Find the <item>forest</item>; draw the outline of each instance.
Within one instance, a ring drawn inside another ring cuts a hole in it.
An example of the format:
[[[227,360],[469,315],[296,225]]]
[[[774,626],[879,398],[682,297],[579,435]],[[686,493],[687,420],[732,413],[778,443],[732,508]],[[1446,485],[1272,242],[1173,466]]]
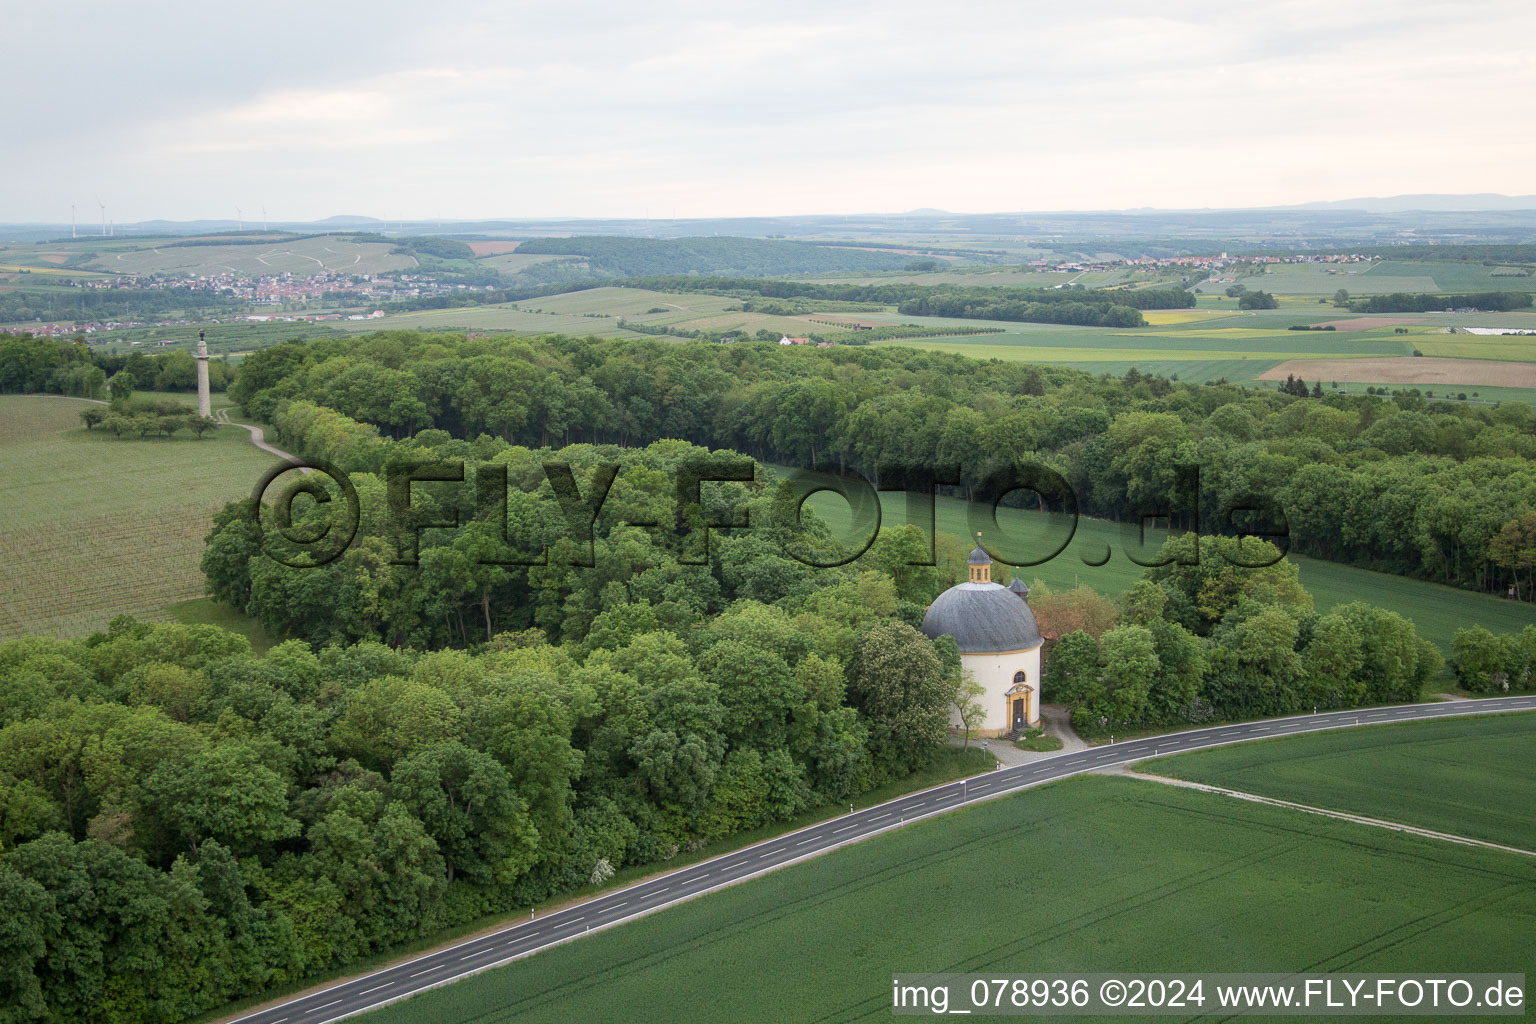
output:
[[[762,459],[875,474],[895,463],[953,466],[973,481],[1001,462],[1033,458],[1070,479],[1084,512],[1122,515],[1185,499],[1178,465],[1201,466],[1200,504],[1175,520],[1219,516],[1223,504],[1278,483],[1296,546],[1358,545],[1411,565],[1497,574],[1505,537],[1516,555],[1536,543],[1528,458],[1536,419],[1524,406],[1489,409],[1343,396],[1315,399],[1131,374],[1118,378],[913,351],[388,333],[269,347],[245,359],[230,394],[286,448],[346,472],[358,492],[356,537],[325,561],[327,505],[301,499],[286,525],[244,498],[214,517],[202,560],[209,593],[288,639],[258,658],[245,638],[214,627],[118,621],[86,639],[25,638],[0,645],[0,998],[9,1021],[169,1022],[335,970],[408,941],[578,891],[624,866],[655,864],[912,776],[946,752],[949,711],[969,698],[953,641],[919,633],[925,603],[956,579],[963,553],[942,541],[935,566],[917,527],[888,528],[854,561]],[[1117,599],[1085,590],[1030,595],[1050,645],[1044,699],[1065,703],[1086,735],[1418,698],[1441,656],[1399,614],[1357,603],[1317,613],[1292,564],[1261,539],[1187,534],[1170,539],[1143,578]],[[1489,648],[1501,673],[1529,665],[1536,638],[1458,638],[1472,674]],[[0,349],[45,379],[80,359],[73,344],[49,342],[58,359],[50,370],[36,345]],[[424,477],[390,500],[400,467],[457,466],[466,485]],[[1528,587],[1529,559],[1508,570]]]
[[[129,389],[188,392],[196,390],[196,360],[192,353],[179,347],[158,353],[134,352],[122,356],[91,349],[82,336],[65,341],[25,335],[0,334],[0,393],[46,393],[96,399],[106,398],[108,381],[124,371],[128,375],[119,383]],[[223,392],[237,371],[227,357],[209,360],[210,390]]]
[[[1221,384],[1190,385],[1132,372],[1120,378],[909,349],[840,346],[819,351],[751,343],[734,345],[558,338],[480,338],[388,332],[366,337],[274,346],[246,358],[230,394],[293,452],[378,471],[395,438],[479,438],[488,456],[506,446],[558,448],[573,442],[634,446],[669,437],[749,454],[765,462],[854,471],[877,483],[882,464],[954,465],[963,480],[979,481],[993,468],[1026,458],[1057,471],[1073,486],[1081,513],[1120,521],[1151,505],[1179,507],[1176,466],[1199,466],[1201,532],[1229,533],[1232,509],[1259,500],[1283,512],[1294,551],[1475,590],[1534,596],[1528,578],[1536,544],[1517,522],[1536,507],[1536,413],[1520,402],[1490,407],[1430,400],[1416,393],[1301,396]]]
[[[283,585],[295,624],[331,605],[391,636],[393,617],[446,618],[444,635],[418,629],[401,644],[290,641],[257,658],[243,637],[208,626],[153,625],[122,618],[87,640],[22,639],[0,645],[0,996],[8,1021],[180,1021],[234,997],[297,981],[416,937],[573,891],[628,864],[661,863],[737,833],[854,796],[929,764],[942,749],[960,664],[952,642],[932,642],[911,625],[937,576],[902,564],[912,538],[889,538],[882,547],[895,575],[864,565],[813,571],[777,551],[806,532],[786,523],[774,491],[733,484],[703,501],[736,506],[758,526],[740,540],[717,534],[713,564],[689,564],[686,548],[638,527],[602,523],[591,570],[572,569],[560,547],[544,571],[469,567],[492,539],[471,528],[445,546],[424,547],[412,574],[427,585],[366,596],[333,572],[288,570]],[[685,460],[716,457],[680,442],[660,442],[619,456],[623,471],[610,502],[632,519],[673,515],[670,477]],[[441,587],[445,573],[479,587],[516,586],[535,605],[538,626],[489,636],[464,623]],[[256,602],[274,599],[258,559],[210,578],[222,589],[247,572]],[[340,565],[364,586],[384,543],[372,536]],[[229,559],[240,509],[217,523],[208,560]],[[294,631],[307,639],[344,619],[328,613]],[[540,467],[510,458],[501,463],[516,481]],[[596,458],[570,454],[587,489]],[[467,636],[474,650],[447,648]]]

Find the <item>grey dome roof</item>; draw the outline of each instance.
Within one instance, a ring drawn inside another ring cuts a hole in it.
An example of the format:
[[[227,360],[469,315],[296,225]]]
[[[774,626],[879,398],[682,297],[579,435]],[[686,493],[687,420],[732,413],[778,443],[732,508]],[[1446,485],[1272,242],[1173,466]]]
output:
[[[972,551],[968,558],[968,564],[973,565],[990,565],[993,560],[979,544]]]
[[[1019,577],[1015,576],[1012,581],[1008,584],[1007,589],[1011,592],[1021,597],[1025,597],[1029,594],[1029,589]]]
[[[1034,616],[1027,603],[1004,586],[994,583],[962,583],[947,590],[938,596],[925,614],[921,631],[931,638],[946,634],[954,637],[959,650],[964,653],[986,653],[1032,649],[1041,644],[1041,636]]]

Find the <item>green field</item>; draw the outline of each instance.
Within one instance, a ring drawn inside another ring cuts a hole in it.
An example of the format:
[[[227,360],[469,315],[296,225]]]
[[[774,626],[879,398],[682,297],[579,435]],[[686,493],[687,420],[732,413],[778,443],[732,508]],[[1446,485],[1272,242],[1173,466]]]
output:
[[[1536,851],[1536,712],[1351,729],[1237,745],[1156,760],[1140,766],[1147,772],[1373,817]]]
[[[190,351],[195,348],[199,330],[204,331],[209,351],[214,356],[237,355],[296,338],[308,340],[345,335],[330,324],[303,322],[240,323],[236,322],[157,326],[96,333],[89,336],[90,344],[108,353],[123,354],[137,350],[152,354],[162,350],[154,342],[171,339]]]
[[[147,618],[166,618],[165,605],[202,596],[204,583],[198,565],[212,515],[228,501],[247,495],[275,460],[253,447],[243,429],[225,426],[196,441],[189,437],[119,440],[104,432],[81,430],[79,416],[84,400],[50,397],[0,396],[0,473],[5,481],[5,514],[0,526],[0,574],[6,597],[0,605],[0,640],[36,632],[69,637],[101,628],[115,615],[125,613]]]
[[[1467,847],[1120,777],[1086,776],[933,819],[687,903],[388,1007],[364,1018],[381,1024],[611,1020],[671,1022],[741,1020],[833,1022],[888,1019],[893,972],[978,972],[1367,971],[1478,970],[1536,973],[1536,864],[1531,858]]]
[[[741,300],[722,296],[667,293],[628,288],[604,287],[530,299],[515,303],[394,314],[378,321],[338,323],[345,330],[411,329],[440,330],[448,328],[609,337],[646,337],[645,333],[626,331],[618,326],[618,320],[722,334],[763,330],[792,335],[837,333],[835,329],[799,316],[783,316],[729,309],[741,305]],[[811,314],[822,318],[832,314]]]
[[[370,274],[393,270],[409,270],[419,265],[413,256],[393,253],[394,243],[360,242],[329,236],[296,239],[278,235],[266,243],[226,245],[176,245],[174,240],[140,244],[135,248],[104,252],[83,265],[89,269],[121,274],[190,274],[209,277],[225,274],[257,276],[289,272],[300,276],[324,270],[357,274]]]
[[[1177,270],[1153,270],[1125,267],[1104,271],[1087,271],[1075,272],[1038,269],[1030,266],[960,266],[945,268],[937,272],[872,274],[833,274],[798,278],[828,283],[954,285],[969,287],[1005,287],[1050,288],[1067,284],[1080,284],[1085,288],[1098,288],[1129,284],[1137,286],[1178,283],[1185,274]]]
[[[1480,624],[1497,633],[1514,633],[1536,622],[1536,608],[1529,604],[1293,554],[1303,586],[1312,593],[1319,613],[1339,604],[1360,600],[1396,611],[1413,621],[1419,632],[1448,655],[1454,629]],[[1129,588],[1145,570],[1126,557],[1128,547],[1119,524],[1083,517],[1066,551],[1044,564],[1016,570],[1027,583],[1042,581],[1054,589],[1069,589],[1081,583],[1112,597]],[[1020,559],[1045,555],[1059,542],[1059,534],[1048,532],[1039,513],[1003,508],[998,520],[1008,539],[998,542],[990,532],[987,539],[996,551]],[[957,538],[972,537],[967,502],[943,496],[936,498],[935,521],[937,530]],[[824,492],[811,497],[806,504],[827,520],[842,539],[851,540],[852,515],[846,502],[836,495]],[[886,494],[882,503],[883,525],[905,522],[905,499],[900,495]],[[1151,544],[1134,552],[1144,561],[1150,560],[1161,535],[1150,532]],[[1088,566],[1082,559],[1100,560],[1107,545],[1112,555],[1102,566]],[[998,574],[1011,576],[1015,570],[999,566]]]
[[[1288,297],[1283,308],[1264,311],[1237,310],[1235,300],[1204,294],[1199,310],[1154,312],[1147,328],[1121,329],[902,315],[893,308],[846,314],[868,322],[936,328],[983,329],[990,333],[875,342],[959,354],[967,357],[1068,366],[1090,372],[1123,375],[1130,367],[1193,383],[1219,379],[1253,385],[1263,373],[1288,358],[1411,357],[1416,348],[1427,355],[1461,358],[1536,361],[1536,339],[1450,333],[1457,326],[1536,328],[1536,313],[1469,314],[1411,313],[1412,324],[1378,326],[1359,331],[1301,332],[1286,328],[1362,318],[1311,298]],[[535,298],[515,303],[393,314],[379,321],[345,322],[335,326],[349,332],[395,329],[492,331],[608,337],[642,337],[642,332],[624,330],[617,321],[720,335],[764,331],[792,335],[818,334],[836,339],[841,332],[815,320],[836,319],[836,313],[783,316],[730,309],[741,301],[730,297],[606,287]],[[881,282],[1040,284],[1049,276],[1016,267],[958,268],[938,274],[836,279]],[[1280,265],[1275,272],[1314,272],[1318,265]],[[1536,392],[1517,388],[1511,399],[1536,402]]]
[[[1412,293],[1501,291],[1536,291],[1536,279],[1523,273],[1528,267],[1486,266],[1477,262],[1397,260],[1381,260],[1368,264],[1340,264],[1318,263],[1268,265],[1264,272],[1239,275],[1236,282],[1252,290],[1263,290],[1276,294],[1331,297],[1340,287],[1357,296],[1405,292]],[[1201,285],[1207,292],[1221,290],[1225,285]]]

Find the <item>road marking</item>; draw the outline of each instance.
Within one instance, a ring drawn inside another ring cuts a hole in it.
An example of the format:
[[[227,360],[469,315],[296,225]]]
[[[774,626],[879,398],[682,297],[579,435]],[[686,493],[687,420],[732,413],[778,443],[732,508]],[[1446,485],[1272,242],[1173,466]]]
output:
[[[662,893],[667,891],[671,887],[669,886],[652,891],[654,892],[649,895],[654,895]]]
[[[583,915],[570,919],[570,922],[573,923],[583,920],[585,915]]]
[[[769,851],[759,855],[758,859],[763,859],[772,855],[783,852],[785,848],[781,848]]]
[[[822,837],[818,836],[814,836],[795,844],[796,847],[804,845],[808,843],[813,842]]]
[[[381,985],[362,991],[357,995],[365,995],[378,990],[389,987],[395,983],[393,981],[385,984]]]
[[[914,809],[923,806],[927,801],[920,801],[909,806]]]
[[[486,949],[478,951],[459,958],[460,961],[470,959],[482,955],[491,950]]]
[[[1362,717],[1378,719],[1384,716],[1399,720],[1420,720],[1432,717],[1493,713],[1505,711],[1536,709],[1536,698],[1528,697],[1516,700],[1492,698],[1482,709],[1476,711],[1464,710],[1467,702],[1408,708],[1367,713]],[[1254,737],[1273,728],[1278,730],[1277,735],[1286,735],[1309,731],[1316,726],[1346,727],[1351,724],[1360,724],[1361,714],[1357,712],[1326,717],[1295,718],[1262,725],[1247,725],[1246,737]],[[1093,767],[1095,762],[1085,755],[1068,759],[1050,758],[1056,763],[1048,763],[1029,769],[1028,776],[1036,776],[1043,772],[1053,772],[1052,778],[1068,776]],[[1031,781],[1023,770],[1002,771],[1000,765],[989,781],[976,783],[973,788],[980,790],[990,788],[992,780],[1003,784],[998,787],[1006,792],[1020,789]],[[1169,740],[1172,749],[1198,749],[1212,745],[1217,733],[1199,732],[1191,734],[1180,740]],[[683,880],[683,888],[690,888],[693,882],[703,882],[718,870],[729,875],[750,864],[750,856],[737,862],[720,864],[714,869]],[[1143,745],[1117,746],[1117,750],[1100,752],[1099,758],[1124,754],[1127,759],[1137,759],[1147,754]],[[833,835],[892,816],[896,810],[904,809],[902,804],[895,804],[892,811],[877,816],[865,822],[855,822],[833,830]],[[525,937],[541,944],[533,948],[542,948],[559,940],[534,933]],[[438,962],[408,976],[413,978],[440,971],[447,965]],[[302,1015],[306,1016],[343,1002],[342,997],[320,1006],[302,1009]],[[520,944],[520,939],[482,952],[514,949]],[[628,900],[609,907],[599,907],[600,916],[627,905]],[[477,968],[449,976],[444,983],[458,980],[472,974]],[[692,890],[667,905],[681,901],[700,890]],[[393,982],[359,993],[365,994],[391,986]],[[286,1005],[302,1007],[302,999],[296,999]],[[1446,839],[1466,842],[1463,838],[1446,835]],[[822,836],[818,836],[795,844],[804,845]],[[940,795],[954,788],[952,783],[948,788],[932,795]],[[293,1018],[285,1017],[272,1024],[281,1024]],[[1395,823],[1383,823],[1384,827],[1399,828]],[[578,917],[563,923],[574,923],[583,919]],[[1235,735],[1234,731],[1218,734],[1224,736]],[[925,800],[919,804],[904,805],[914,807],[929,802]],[[482,954],[476,953],[462,958],[468,959]],[[783,852],[786,848],[782,847],[773,852]],[[1337,812],[1318,812],[1332,815]],[[1477,845],[1485,845],[1478,841],[1472,841]],[[1160,751],[1160,745],[1153,749]],[[966,790],[962,787],[962,797]],[[1302,807],[1310,811],[1315,809]]]

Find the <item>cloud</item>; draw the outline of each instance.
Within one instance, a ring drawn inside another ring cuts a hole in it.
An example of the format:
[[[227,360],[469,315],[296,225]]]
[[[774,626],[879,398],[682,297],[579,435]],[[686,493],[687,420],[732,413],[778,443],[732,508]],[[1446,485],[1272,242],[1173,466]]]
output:
[[[1523,191],[1536,144],[1524,137],[1536,66],[1524,42],[1536,29],[1536,9],[1523,2],[1372,4],[1293,0],[1250,9],[1205,3],[1060,5],[888,3],[700,3],[547,5],[451,4],[431,14],[398,2],[317,5],[282,2],[257,10],[208,7],[192,15],[153,3],[85,12],[33,5],[14,16],[12,82],[44,83],[6,111],[14,148],[0,218],[61,220],[67,206],[100,191],[119,219],[221,217],[263,201],[279,218],[319,217],[342,211],[393,217],[516,215],[705,215],[896,210],[928,205],[963,210],[1272,204],[1397,191]],[[1494,139],[1472,161],[1457,146]]]

